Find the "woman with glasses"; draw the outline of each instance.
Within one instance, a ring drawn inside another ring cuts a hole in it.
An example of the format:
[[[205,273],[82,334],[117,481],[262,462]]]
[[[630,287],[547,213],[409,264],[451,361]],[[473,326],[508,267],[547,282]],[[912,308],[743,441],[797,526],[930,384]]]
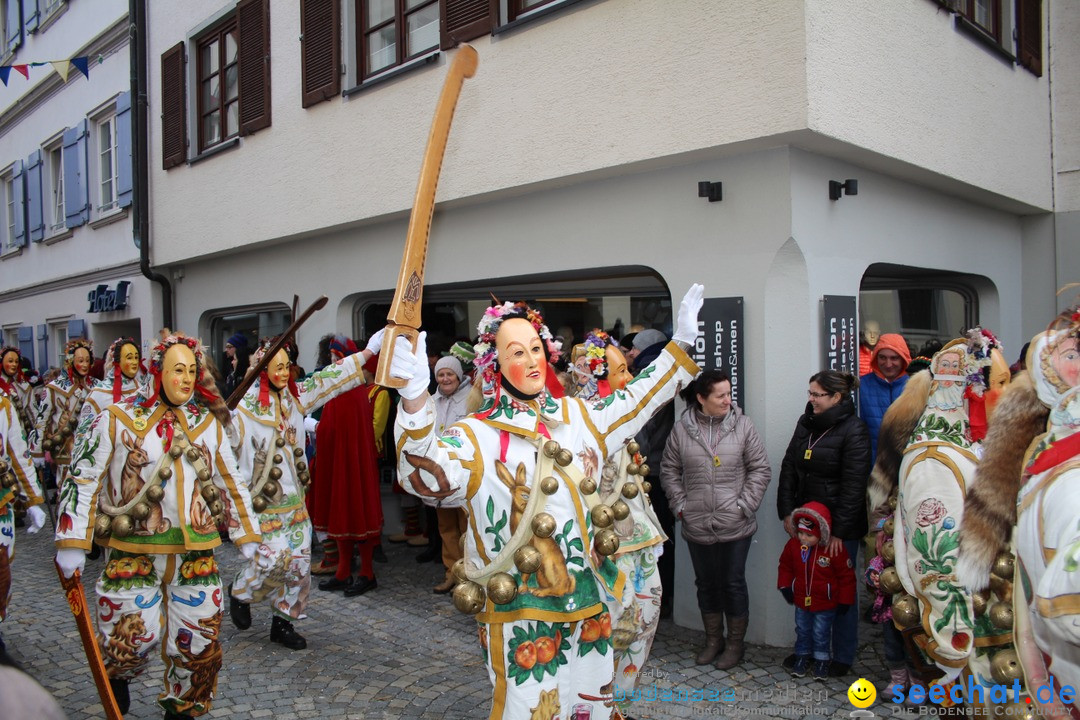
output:
[[[673,512],[679,518],[695,572],[698,602],[706,633],[705,646],[695,659],[700,666],[714,661],[717,669],[730,670],[742,660],[749,610],[749,597],[745,577],[745,565],[752,538],[757,529],[756,513],[772,475],[766,451],[752,423],[732,400],[730,377],[720,370],[707,370],[700,374],[692,385],[694,402],[675,425],[669,437],[661,466],[661,481]],[[725,614],[727,621],[727,640],[723,639]]]
[[[803,414],[799,419],[781,465],[777,495],[777,510],[786,532],[793,538],[797,535],[792,519],[793,511],[811,501],[821,502],[829,509],[832,519],[832,536],[826,547],[827,555],[834,557],[844,548],[852,562],[856,561],[860,540],[868,531],[866,503],[867,482],[871,468],[870,438],[866,425],[856,414],[852,394],[859,382],[851,374],[827,370],[813,375],[809,380],[808,401]],[[838,615],[833,625],[830,677],[842,677],[850,672],[857,647],[858,611]],[[796,658],[793,654],[783,662],[790,669]]]

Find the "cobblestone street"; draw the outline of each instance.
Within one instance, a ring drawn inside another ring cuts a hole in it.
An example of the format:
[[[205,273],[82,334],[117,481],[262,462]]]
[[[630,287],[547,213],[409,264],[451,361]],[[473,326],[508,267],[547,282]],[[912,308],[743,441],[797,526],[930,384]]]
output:
[[[307,618],[296,627],[308,640],[308,649],[296,653],[269,642],[269,606],[253,607],[253,628],[239,632],[225,619],[222,630],[225,657],[215,705],[208,718],[487,718],[491,690],[478,647],[474,621],[455,610],[447,596],[432,595],[431,588],[443,577],[441,564],[414,562],[415,548],[384,544],[389,563],[377,565],[379,588],[357,599],[313,589]],[[644,691],[734,690],[734,703],[639,701],[632,715],[639,720],[686,717],[850,718],[847,687],[857,676],[821,682],[807,678],[793,681],[779,666],[788,649],[749,646],[746,660],[732,674],[692,663],[701,634],[663,620],[639,687]],[[104,717],[73,621],[62,595],[52,562],[53,546],[49,524],[39,535],[30,537],[19,527],[13,573],[14,593],[2,632],[11,655],[57,699],[71,720]],[[162,664],[156,658],[148,672],[132,683],[132,720],[163,717],[154,700],[161,684]],[[887,671],[872,646],[880,645],[880,631],[863,623],[859,661],[854,669],[882,690],[887,682]],[[239,555],[230,544],[218,550],[226,581],[238,567]],[[103,567],[98,559],[87,563],[87,595],[94,606],[93,580]],[[878,703],[877,715],[892,716],[892,707]]]

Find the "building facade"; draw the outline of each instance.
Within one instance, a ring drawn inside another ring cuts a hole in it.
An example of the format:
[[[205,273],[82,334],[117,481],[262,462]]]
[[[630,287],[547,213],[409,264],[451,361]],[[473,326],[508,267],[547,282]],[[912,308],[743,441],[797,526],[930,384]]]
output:
[[[287,324],[293,294],[302,306],[324,293],[331,303],[300,331],[301,365],[312,364],[317,337],[335,330],[363,338],[385,323],[435,103],[457,41],[468,40],[479,52],[479,70],[462,89],[442,167],[425,277],[424,325],[441,344],[470,335],[492,295],[542,304],[552,328],[580,339],[592,326],[627,331],[636,325],[671,330],[672,306],[692,282],[704,282],[708,298],[734,300],[739,328],[705,328],[738,348],[704,344],[698,351],[738,361],[740,401],[764,438],[776,471],[805,400],[806,379],[826,364],[852,365],[828,331],[833,299],[848,313],[842,344],[853,343],[856,314],[878,320],[884,331],[903,331],[914,345],[951,337],[975,321],[994,329],[1014,351],[1055,312],[1055,287],[1079,276],[1074,219],[1058,217],[1056,199],[1077,210],[1072,165],[1051,151],[1057,136],[1075,149],[1075,86],[1058,107],[1051,78],[1075,78],[1076,14],[1072,4],[1019,0],[740,3],[646,0],[301,0],[188,0],[149,7],[151,253],[154,266],[173,280],[177,327],[202,334],[218,354],[231,333],[268,334]],[[751,552],[752,640],[778,644],[790,641],[789,609],[775,590],[775,560],[784,542],[771,489],[759,511],[760,529]],[[678,550],[676,621],[698,624],[688,555]],[[1067,48],[1050,58],[1048,33]]]

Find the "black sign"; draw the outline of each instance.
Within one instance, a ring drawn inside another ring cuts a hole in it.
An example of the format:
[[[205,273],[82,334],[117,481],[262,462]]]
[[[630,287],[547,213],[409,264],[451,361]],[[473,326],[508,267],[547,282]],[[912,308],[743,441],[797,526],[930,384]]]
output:
[[[743,297],[706,298],[699,314],[699,334],[690,355],[705,370],[715,369],[725,371],[731,379],[732,399],[741,407],[745,408],[745,382],[742,370],[744,364],[743,307]]]
[[[128,290],[130,285],[130,281],[118,281],[115,291],[106,285],[100,285],[89,292],[88,297],[90,304],[88,311],[92,313],[116,311],[126,309],[128,304]]]
[[[823,368],[850,373],[857,376],[859,368],[858,353],[858,334],[855,321],[856,311],[856,298],[852,296],[835,296],[825,295],[823,299]]]

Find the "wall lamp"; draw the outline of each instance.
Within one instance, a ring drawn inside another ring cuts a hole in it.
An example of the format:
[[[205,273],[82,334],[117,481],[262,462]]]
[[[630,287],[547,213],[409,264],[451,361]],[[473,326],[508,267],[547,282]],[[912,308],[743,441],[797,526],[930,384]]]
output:
[[[840,199],[842,195],[848,195],[853,196],[858,194],[858,181],[855,179],[848,179],[844,182],[829,180],[829,198],[834,201]]]
[[[722,182],[699,181],[698,186],[698,196],[708,198],[709,202],[722,201]]]

